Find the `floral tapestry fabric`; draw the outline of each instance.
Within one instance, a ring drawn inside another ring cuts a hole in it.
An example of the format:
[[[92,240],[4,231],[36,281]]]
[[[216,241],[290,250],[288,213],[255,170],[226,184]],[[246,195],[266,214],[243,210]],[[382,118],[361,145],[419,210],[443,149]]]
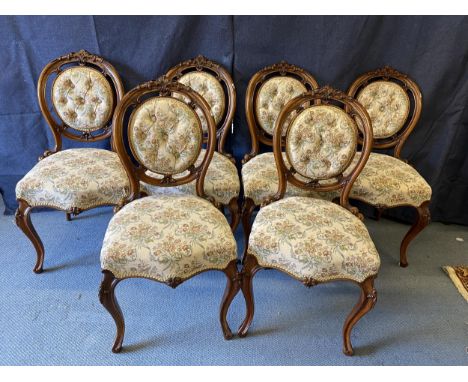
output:
[[[252,199],[256,205],[260,205],[266,200],[277,192],[279,186],[278,173],[275,161],[274,154],[270,152],[261,154],[256,156],[246,163],[242,168],[242,179],[245,197]],[[285,197],[294,196],[308,196],[318,198],[324,198],[333,197],[333,195],[326,193],[322,193],[305,190],[288,183],[286,190]],[[288,160],[285,154],[282,155],[286,164],[289,168]],[[307,181],[306,178],[298,176],[301,181]]]
[[[132,151],[139,161],[147,168],[153,172],[161,174],[178,174],[188,169],[197,160],[202,144],[202,132],[200,122],[193,109],[180,100],[170,97],[154,97],[144,102],[133,111],[129,124],[129,139]]]
[[[240,182],[236,167],[227,157],[215,151],[206,174],[204,184],[205,193],[209,196],[213,197],[216,202],[227,205],[232,198],[238,197],[240,190]],[[141,182],[141,189],[149,195],[162,195],[173,194],[196,195],[196,190],[195,186],[196,181],[173,187],[163,187],[155,186]],[[203,148],[195,165],[198,166],[202,161],[206,151]],[[162,178],[157,174],[148,172],[147,175],[157,178]],[[188,173],[184,173],[179,176],[184,176]]]
[[[271,204],[261,209],[257,215],[252,227],[249,243],[248,253],[255,256],[261,266],[281,270],[303,281],[313,280],[321,282],[337,279],[347,279],[362,283],[366,278],[377,275],[380,265],[380,258],[365,226],[356,216],[340,206],[328,201],[305,197],[291,197]]]
[[[93,68],[85,67],[72,67],[59,74],[55,80],[52,87],[52,102],[60,118],[69,126],[76,130],[88,132],[97,130],[103,127],[108,122],[112,115],[114,103],[113,94],[111,86],[103,74]]]
[[[425,180],[414,168],[400,160],[391,156],[377,153],[371,153],[369,159],[361,173],[356,180],[350,194],[350,198],[358,199],[375,206],[392,207],[407,205],[418,207],[424,202],[431,199],[432,191],[430,186]],[[358,159],[359,152],[354,159],[353,166]]]
[[[83,210],[102,205],[118,205],[129,192],[129,182],[125,171],[116,153],[115,152],[99,149],[81,148],[60,151],[42,160],[34,166],[16,186],[16,197],[25,201],[32,206],[46,206],[64,210],[68,210],[75,207]]]
[[[358,101],[365,107],[370,117],[372,123],[374,138],[387,138],[398,132],[404,125],[410,110],[410,101],[408,96],[403,88],[397,84],[389,81],[377,81],[368,85],[361,90],[357,97]]]
[[[351,117],[341,109],[333,106],[312,106],[299,113],[287,131],[286,144],[286,151],[289,162],[297,172],[305,177],[316,180],[327,179],[334,177],[342,173],[348,166],[356,153],[357,139],[357,127]]]
[[[211,74],[204,72],[197,72],[188,73],[182,76],[178,81],[194,90],[202,96],[207,102],[210,107],[212,115],[217,126],[220,123],[225,111],[225,95],[224,90],[220,82]],[[207,123],[201,110],[196,110],[202,124],[202,128],[205,133],[207,132]],[[179,94],[174,94],[174,97],[179,98]]]
[[[295,78],[285,76],[281,77],[273,77],[266,81],[260,88],[256,97],[255,104],[255,112],[261,128],[270,135],[274,135],[274,127],[281,110],[290,100],[307,91],[305,85]],[[292,116],[292,113],[284,125],[287,127]]]
[[[106,232],[101,253],[101,263],[102,269],[111,271],[117,278],[136,277],[146,277],[163,283],[175,278],[184,279],[203,271],[213,269],[224,269],[229,262],[237,258],[236,242],[225,216],[209,202],[195,196],[151,196],[136,200],[127,205],[112,218]]]

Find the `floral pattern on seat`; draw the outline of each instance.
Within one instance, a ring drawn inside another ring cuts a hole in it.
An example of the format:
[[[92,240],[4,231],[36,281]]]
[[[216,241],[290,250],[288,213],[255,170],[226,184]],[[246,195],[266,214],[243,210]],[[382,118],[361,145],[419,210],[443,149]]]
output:
[[[150,196],[130,202],[112,218],[106,232],[101,253],[101,269],[111,271],[117,278],[144,277],[163,282],[176,278],[184,279],[203,271],[213,269],[224,269],[229,262],[237,258],[236,242],[225,216],[209,202],[195,196],[165,196],[154,197]]]
[[[16,197],[25,201],[32,206],[45,206],[65,210],[76,208],[83,210],[102,205],[118,205],[129,192],[129,182],[125,171],[116,153],[108,150],[87,148],[79,148],[60,151],[40,161],[19,181],[16,187]]]
[[[416,207],[420,206],[422,203],[431,199],[432,191],[430,186],[420,174],[411,166],[401,160],[388,155],[376,153],[371,153],[369,159],[361,173],[356,180],[350,194],[350,198],[357,199],[372,205],[390,208],[398,206],[408,205]],[[359,152],[354,159],[353,166],[359,157]]]
[[[260,205],[270,197],[274,195],[278,190],[279,185],[278,176],[274,155],[270,152],[258,155],[253,158],[242,167],[242,179],[245,197],[252,199],[256,205]],[[285,197],[294,196],[308,196],[318,198],[327,198],[333,196],[326,193],[322,193],[305,190],[288,183],[286,190]],[[286,156],[283,152],[283,157],[287,166],[289,164]],[[298,175],[298,179],[306,180],[306,178],[302,178]]]
[[[209,196],[213,197],[216,202],[226,205],[234,198],[239,196],[240,188],[240,182],[236,166],[225,156],[215,151],[205,177],[204,184],[205,193]],[[195,181],[174,187],[166,187],[154,186],[141,181],[141,189],[149,195],[162,195],[175,194],[196,195]],[[203,148],[195,165],[198,166],[201,162],[205,154],[205,150]],[[158,174],[147,172],[148,175],[157,178],[162,178]],[[188,173],[183,173],[178,176],[184,176]]]
[[[250,235],[248,253],[255,256],[260,266],[281,270],[303,281],[315,280],[321,282],[338,279],[345,279],[360,282],[371,276],[377,275],[380,265],[380,258],[365,226],[357,217],[347,210],[331,202],[307,197],[290,197],[273,203],[261,209],[257,215]]]

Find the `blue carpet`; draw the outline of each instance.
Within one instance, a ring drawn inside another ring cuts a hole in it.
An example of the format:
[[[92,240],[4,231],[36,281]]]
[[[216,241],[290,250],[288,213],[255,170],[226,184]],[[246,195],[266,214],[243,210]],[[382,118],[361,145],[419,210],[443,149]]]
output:
[[[35,261],[34,248],[14,224],[12,216],[0,216],[0,306],[0,364],[5,365],[409,365],[468,365],[468,306],[440,267],[447,264],[468,263],[467,249],[468,235],[466,227],[433,223],[412,243],[409,254],[410,268],[402,269],[397,266],[399,242],[409,226],[385,220],[366,222],[379,250],[382,261],[381,273],[376,283],[379,299],[374,309],[358,323],[353,332],[354,358],[342,355],[341,329],[345,318],[358,298],[358,287],[343,282],[319,286],[308,289],[286,276],[274,271],[261,271],[255,279],[256,315],[249,337],[224,341],[218,321],[218,307],[225,285],[224,274],[217,272],[203,274],[173,290],[163,285],[145,280],[125,280],[116,290],[126,321],[126,334],[123,353],[116,355],[110,352],[115,333],[114,323],[109,315],[101,306],[97,297],[100,280],[99,254],[103,236],[112,212],[108,207],[84,213],[70,222],[66,222],[64,213],[49,210],[33,214],[33,220],[46,248],[45,272],[38,276],[31,271]],[[240,293],[232,305],[229,320],[234,331],[244,315],[243,300]],[[456,236],[464,238],[465,242],[455,241]]]

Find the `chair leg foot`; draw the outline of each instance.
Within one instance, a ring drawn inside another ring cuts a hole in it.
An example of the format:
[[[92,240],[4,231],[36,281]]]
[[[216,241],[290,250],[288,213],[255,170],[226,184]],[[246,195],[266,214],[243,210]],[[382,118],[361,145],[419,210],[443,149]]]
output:
[[[219,316],[222,329],[224,337],[227,340],[231,339],[233,336],[232,332],[227,321],[227,314],[230,306],[234,298],[240,290],[240,286],[238,274],[237,264],[237,260],[232,260],[228,265],[223,271],[227,277],[227,281],[225,291],[221,303]]]
[[[246,308],[246,314],[244,320],[240,326],[238,330],[238,337],[245,337],[250,327],[253,320],[254,314],[254,304],[253,285],[252,280],[257,271],[261,269],[255,257],[251,255],[247,255],[244,259],[244,263],[242,272],[241,285],[241,289],[245,300]]]
[[[429,201],[426,201],[416,208],[417,212],[417,218],[403,239],[401,243],[400,250],[400,267],[408,267],[407,254],[407,250],[410,243],[430,222],[430,218]]]
[[[104,270],[103,273],[103,277],[100,288],[99,295],[99,299],[101,303],[111,315],[114,320],[117,329],[116,336],[112,350],[113,353],[117,353],[121,352],[125,329],[125,325],[123,315],[121,310],[115,297],[115,288],[120,280],[116,278],[110,271]]]
[[[245,198],[242,208],[242,221],[244,236],[244,249],[242,259],[242,263],[244,263],[247,254],[247,250],[249,238],[251,230],[251,217],[256,206],[253,200],[249,198]]]
[[[230,224],[232,232],[235,232],[240,221],[240,215],[239,202],[237,197],[233,198],[232,198],[227,206],[230,212],[231,218],[231,224]]]
[[[367,313],[373,308],[377,300],[377,293],[374,287],[374,277],[370,277],[359,284],[361,289],[360,297],[358,303],[353,308],[347,318],[343,327],[343,354],[350,356],[354,354],[354,352],[350,338],[351,336],[351,332],[355,324]]]
[[[32,208],[26,201],[22,200],[18,200],[19,206],[16,211],[15,218],[16,225],[20,228],[33,244],[36,251],[36,257],[37,257],[35,266],[33,270],[36,274],[43,273],[44,254],[44,247],[42,242],[31,221],[30,215]]]

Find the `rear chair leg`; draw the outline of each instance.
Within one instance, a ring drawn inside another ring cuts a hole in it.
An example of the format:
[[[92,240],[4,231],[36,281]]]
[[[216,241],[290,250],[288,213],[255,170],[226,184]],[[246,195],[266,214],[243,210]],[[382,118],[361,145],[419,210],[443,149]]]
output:
[[[242,259],[242,263],[244,263],[247,253],[248,243],[251,230],[251,217],[256,207],[255,202],[249,198],[245,198],[242,209],[242,221],[244,236],[244,250]]]
[[[120,279],[115,278],[112,272],[106,270],[102,271],[103,275],[99,293],[99,299],[101,303],[111,315],[114,319],[117,331],[115,340],[112,348],[112,352],[117,353],[121,352],[125,329],[125,325],[123,315],[115,296],[115,288],[120,281]]]
[[[232,232],[234,233],[240,221],[240,211],[237,197],[233,198],[232,198],[227,206],[230,212],[231,218],[231,224],[230,224]]]
[[[343,329],[343,338],[344,344],[343,351],[345,355],[352,356],[354,352],[351,342],[350,335],[351,337],[351,332],[355,324],[367,313],[373,308],[377,300],[377,293],[374,287],[374,277],[370,277],[359,284],[361,291],[360,297],[358,303],[354,307],[351,312],[348,316],[345,322]]]
[[[400,267],[408,267],[407,254],[407,249],[410,243],[430,222],[430,218],[429,201],[426,201],[416,208],[418,215],[416,220],[411,227],[403,239],[401,243],[400,250]]]
[[[26,201],[22,200],[18,200],[19,206],[16,211],[15,218],[16,224],[23,232],[27,236],[34,246],[36,251],[37,260],[33,271],[38,274],[43,271],[44,255],[44,246],[31,221],[30,215],[32,208]]]

